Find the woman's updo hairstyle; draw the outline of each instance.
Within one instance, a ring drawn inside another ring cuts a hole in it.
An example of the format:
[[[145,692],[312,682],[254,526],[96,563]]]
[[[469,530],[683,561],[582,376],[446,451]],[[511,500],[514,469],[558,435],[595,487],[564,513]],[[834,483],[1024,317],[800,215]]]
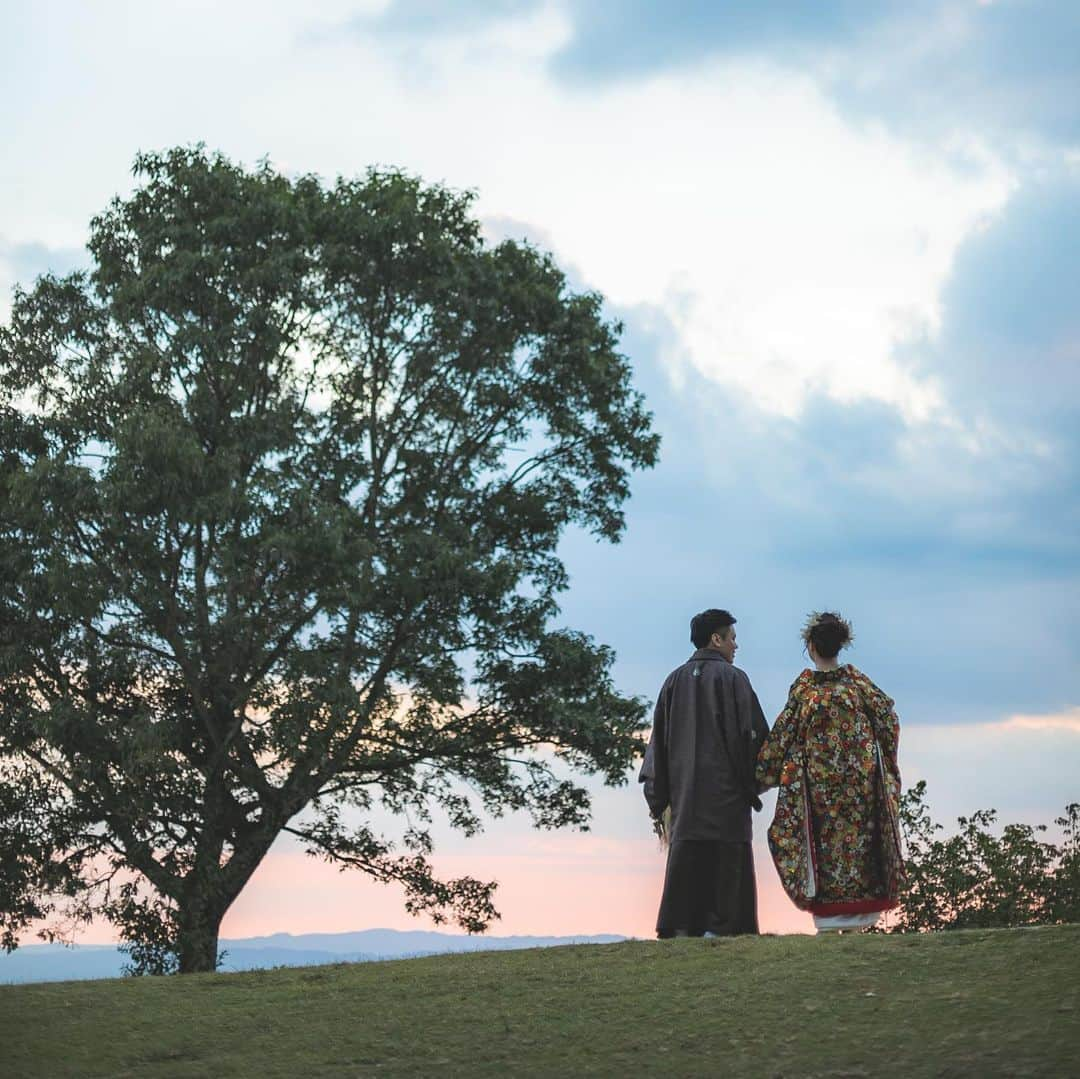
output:
[[[809,616],[802,632],[802,638],[807,645],[812,644],[816,653],[824,659],[834,659],[840,650],[848,645],[855,639],[850,624],[837,613],[829,612],[812,612]]]

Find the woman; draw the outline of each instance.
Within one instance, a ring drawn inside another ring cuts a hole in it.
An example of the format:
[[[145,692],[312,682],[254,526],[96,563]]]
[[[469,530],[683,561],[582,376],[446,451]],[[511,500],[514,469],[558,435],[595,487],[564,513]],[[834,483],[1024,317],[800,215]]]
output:
[[[854,639],[850,625],[836,613],[812,613],[801,635],[815,670],[805,669],[791,686],[787,704],[758,754],[757,777],[762,790],[779,786],[776,813],[768,834],[770,849],[783,886],[796,905],[813,913],[818,931],[864,928],[874,924],[882,911],[895,907],[904,869],[898,829],[899,774],[897,760],[899,725],[891,699],[853,665],[839,665],[837,654]]]

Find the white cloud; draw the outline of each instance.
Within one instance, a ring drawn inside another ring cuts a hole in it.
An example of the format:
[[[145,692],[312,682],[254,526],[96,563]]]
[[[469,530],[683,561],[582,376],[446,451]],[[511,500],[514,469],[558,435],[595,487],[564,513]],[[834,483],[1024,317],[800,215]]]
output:
[[[1011,717],[998,726],[1006,731],[1058,731],[1067,732],[1080,737],[1080,707],[1074,707],[1055,714],[1018,714]]]
[[[1051,825],[1068,803],[1080,800],[1077,770],[1080,765],[1080,707],[1071,707],[1057,713],[1013,715],[997,722],[932,726],[912,726],[902,729],[900,759],[906,788],[923,778],[927,783],[927,799],[933,818],[953,831],[956,817],[981,809],[998,809],[1000,824],[1019,822]]]
[[[526,221],[551,238],[557,254],[618,305],[653,304],[665,311],[679,330],[679,342],[667,358],[673,369],[744,391],[764,409],[792,415],[812,388],[842,400],[878,398],[913,418],[926,417],[941,405],[934,379],[913,374],[891,358],[897,342],[937,327],[940,291],[959,243],[1006,199],[1012,181],[990,158],[908,145],[876,129],[849,126],[807,78],[766,66],[707,65],[632,85],[577,90],[554,83],[545,67],[571,30],[557,7],[491,24],[481,31],[409,44],[364,37],[333,20],[352,8],[338,2],[311,20],[288,6],[242,4],[181,19],[159,8],[117,7],[30,24],[23,54],[28,67],[47,54],[55,85],[34,89],[9,147],[17,164],[0,189],[23,188],[23,214],[0,210],[0,233],[57,244],[81,243],[87,218],[121,187],[134,150],[200,139],[248,162],[266,152],[281,167],[330,175],[358,172],[371,163],[397,164],[478,192],[481,214]],[[60,154],[79,171],[55,169]]]
[[[793,415],[811,390],[823,391],[840,400],[880,399],[896,406],[909,418],[924,418],[941,403],[935,382],[912,375],[891,358],[897,344],[910,335],[933,334],[939,322],[939,295],[959,243],[983,217],[1003,204],[1009,185],[1003,173],[991,166],[964,173],[877,132],[859,133],[845,126],[808,82],[761,69],[728,69],[665,77],[643,86],[615,89],[579,102],[556,98],[541,119],[540,146],[557,146],[564,123],[598,138],[580,137],[563,170],[543,184],[529,182],[536,165],[527,151],[504,166],[504,185],[484,188],[487,207],[542,222],[561,254],[572,260],[590,282],[619,304],[651,303],[667,313],[680,333],[680,347],[668,360],[738,389],[763,408]]]
[[[557,14],[533,18],[525,49],[519,23],[490,29],[484,47],[453,40],[423,47],[439,85],[424,85],[422,105],[413,86],[402,87],[394,107],[461,145],[439,141],[439,160],[480,189],[483,212],[534,222],[589,283],[620,305],[652,304],[667,312],[680,333],[680,346],[667,358],[675,368],[687,366],[720,384],[738,387],[766,410],[795,413],[809,390],[820,389],[841,400],[876,398],[893,404],[910,418],[927,417],[941,402],[934,381],[911,374],[891,359],[895,345],[909,336],[934,332],[939,322],[939,294],[960,241],[1006,201],[1011,182],[1002,168],[977,153],[960,165],[948,150],[937,156],[875,131],[848,127],[810,80],[762,66],[713,65],[652,79],[648,83],[578,91],[550,84],[543,63],[562,42]],[[479,145],[461,131],[465,120],[484,141]],[[488,64],[469,63],[481,51]]]

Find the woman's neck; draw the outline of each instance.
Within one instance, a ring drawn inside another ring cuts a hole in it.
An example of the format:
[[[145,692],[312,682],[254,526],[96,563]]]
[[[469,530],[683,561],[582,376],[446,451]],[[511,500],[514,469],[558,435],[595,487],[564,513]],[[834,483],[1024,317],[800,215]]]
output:
[[[839,665],[837,659],[825,660],[819,658],[814,660],[816,669],[821,672],[829,672],[838,669]]]

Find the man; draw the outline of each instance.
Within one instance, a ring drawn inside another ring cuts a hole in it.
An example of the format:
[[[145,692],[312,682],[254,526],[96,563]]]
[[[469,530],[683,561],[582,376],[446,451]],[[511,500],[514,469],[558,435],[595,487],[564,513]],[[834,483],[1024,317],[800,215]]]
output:
[[[639,778],[653,819],[657,826],[670,806],[670,822],[665,830],[669,846],[664,887],[657,923],[657,937],[757,934],[756,889],[752,853],[751,808],[761,809],[754,777],[757,751],[769,729],[747,675],[731,663],[737,650],[735,618],[725,610],[709,609],[691,619],[691,639],[696,649],[689,661],[670,674],[661,688],[655,708],[653,730]]]

